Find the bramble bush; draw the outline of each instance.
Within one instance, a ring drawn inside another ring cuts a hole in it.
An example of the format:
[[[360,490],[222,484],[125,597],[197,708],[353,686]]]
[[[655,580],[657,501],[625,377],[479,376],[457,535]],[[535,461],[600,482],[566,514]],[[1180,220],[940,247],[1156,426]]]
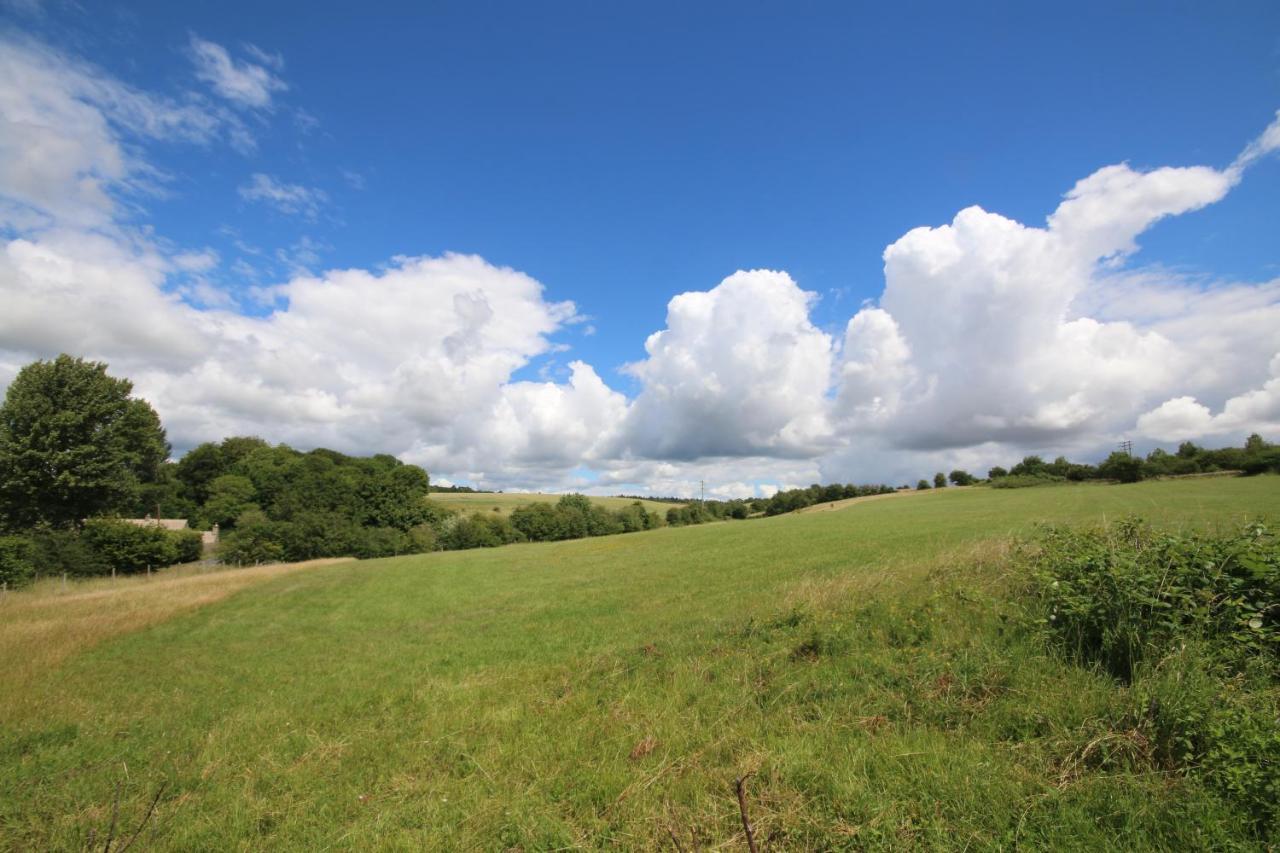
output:
[[[1146,760],[1158,768],[1198,777],[1246,815],[1262,839],[1274,839],[1280,830],[1280,588],[1280,540],[1262,523],[1252,523],[1229,535],[1158,532],[1138,519],[1126,519],[1108,526],[1081,530],[1050,528],[1042,532],[1029,556],[1031,571],[1028,593],[1033,623],[1053,647],[1082,665],[1094,667],[1128,685],[1129,712],[1112,723],[1119,730],[1136,733],[1146,746]]]
[[[1082,530],[1048,528],[1040,538],[1033,565],[1035,589],[1044,628],[1057,644],[1081,663],[1098,665],[1117,678],[1131,680],[1135,667],[1145,659],[1159,657],[1180,641],[1195,640],[1212,646],[1217,657],[1239,673],[1252,658],[1266,659],[1274,669],[1280,659],[1280,543],[1264,524],[1254,522],[1231,536],[1158,532],[1138,519],[1127,519],[1106,527]]]

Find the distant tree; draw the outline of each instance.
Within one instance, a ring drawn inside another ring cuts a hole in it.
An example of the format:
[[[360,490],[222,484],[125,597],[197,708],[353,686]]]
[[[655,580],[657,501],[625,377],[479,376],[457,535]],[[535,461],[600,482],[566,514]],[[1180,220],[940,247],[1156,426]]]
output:
[[[0,525],[21,529],[44,523],[56,527],[76,526],[84,519],[107,512],[127,511],[135,507],[141,485],[153,481],[169,450],[159,418],[148,402],[131,397],[132,385],[128,380],[107,375],[107,365],[64,355],[50,361],[38,361],[24,367],[9,386],[0,413]]]
[[[951,471],[948,478],[952,484],[958,486],[967,486],[973,484],[975,478],[967,472],[960,469]]]
[[[1066,477],[1072,465],[1065,456],[1060,455],[1051,463],[1044,467],[1044,472],[1052,476],[1061,477]]]
[[[225,528],[234,526],[236,519],[249,509],[254,508],[255,490],[253,482],[245,476],[233,474],[226,474],[217,478],[210,484],[208,501],[203,508],[199,521],[202,526],[210,526],[217,524]]]
[[[1246,440],[1244,447],[1245,453],[1257,453],[1267,449],[1270,445],[1257,433],[1252,433]]]
[[[1013,475],[1026,475],[1033,476],[1045,474],[1048,467],[1041,457],[1036,455],[1030,455],[1023,458],[1021,462],[1015,465],[1010,469],[1009,473]]]
[[[280,525],[272,522],[258,509],[252,509],[241,515],[237,520],[235,529],[221,538],[218,553],[219,559],[224,563],[239,565],[251,565],[279,560],[284,556],[284,548],[280,541],[281,535]]]
[[[931,488],[929,481],[925,479],[920,479],[916,486],[916,490],[927,490]]]
[[[1144,473],[1144,463],[1140,458],[1134,457],[1122,451],[1114,451],[1098,468],[1098,472],[1103,478],[1115,480],[1124,483],[1132,483],[1143,479]]]
[[[221,448],[218,443],[208,442],[192,448],[176,463],[175,475],[189,498],[199,505],[205,503],[209,497],[209,487],[213,480],[227,472],[227,464]]]
[[[1204,451],[1191,441],[1184,441],[1179,446],[1177,452],[1177,456],[1184,459],[1191,459],[1200,455]]]
[[[988,474],[988,479],[999,479],[1008,476],[1008,472],[1004,467],[996,466],[989,469]]]
[[[941,472],[937,472],[934,477],[933,484],[935,488],[943,488],[947,487],[947,478],[945,474]]]

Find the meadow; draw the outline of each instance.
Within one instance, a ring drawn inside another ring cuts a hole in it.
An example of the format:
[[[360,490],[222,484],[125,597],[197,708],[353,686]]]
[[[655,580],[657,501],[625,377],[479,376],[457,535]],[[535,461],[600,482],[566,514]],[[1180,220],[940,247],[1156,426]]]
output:
[[[1280,477],[1265,476],[1009,490],[949,489],[850,504],[842,509],[606,537],[264,571],[207,600],[147,604],[147,584],[200,582],[202,578],[136,579],[135,591],[64,609],[47,604],[63,592],[47,587],[0,598],[0,660],[20,676],[0,682],[0,848],[71,850],[143,828],[136,844],[165,850],[246,849],[747,849],[733,782],[744,776],[745,803],[763,849],[1252,849],[1262,846],[1218,795],[1182,774],[1150,770],[1117,771],[1092,761],[1133,699],[1126,685],[1055,656],[1024,629],[1011,592],[1020,582],[1011,544],[1043,522],[1080,523],[1135,514],[1163,527],[1232,525],[1261,517],[1280,522]],[[155,607],[155,618],[110,619],[114,609]],[[68,648],[32,669],[33,644]]]
[[[561,498],[561,494],[535,493],[495,493],[431,492],[428,498],[452,510],[465,513],[477,512],[497,512],[505,516],[515,509],[537,503],[553,504]],[[614,497],[589,496],[593,503],[613,512],[635,503],[634,499]],[[647,511],[659,513],[664,519],[668,508],[682,506],[683,504],[643,500],[639,501]]]

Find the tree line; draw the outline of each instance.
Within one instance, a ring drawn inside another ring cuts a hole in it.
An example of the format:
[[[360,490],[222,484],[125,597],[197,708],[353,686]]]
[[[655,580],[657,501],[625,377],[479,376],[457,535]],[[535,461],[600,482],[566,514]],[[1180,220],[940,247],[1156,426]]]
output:
[[[1158,446],[1144,457],[1117,449],[1098,465],[1073,462],[1060,455],[1050,462],[1037,455],[1028,456],[1008,469],[998,466],[989,469],[988,476],[993,487],[1013,488],[1063,482],[1080,482],[1096,480],[1130,483],[1157,477],[1190,475],[1219,472],[1241,472],[1247,476],[1280,471],[1280,447],[1263,439],[1261,435],[1254,433],[1247,438],[1242,447],[1207,449],[1189,441],[1182,442],[1173,454]]]

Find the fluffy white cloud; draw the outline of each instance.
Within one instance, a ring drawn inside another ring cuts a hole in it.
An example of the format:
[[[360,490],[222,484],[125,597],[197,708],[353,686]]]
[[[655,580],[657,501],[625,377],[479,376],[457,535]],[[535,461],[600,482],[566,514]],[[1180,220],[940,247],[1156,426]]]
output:
[[[1166,401],[1137,419],[1137,429],[1139,434],[1163,441],[1175,441],[1192,437],[1228,435],[1235,437],[1255,432],[1273,434],[1280,429],[1280,352],[1272,358],[1269,367],[1270,377],[1260,387],[1248,390],[1227,400],[1218,414],[1214,415],[1209,407],[1201,403],[1191,396],[1181,396]]]
[[[239,196],[246,200],[266,203],[283,213],[302,216],[310,220],[314,220],[328,200],[327,194],[321,189],[283,182],[272,176],[261,173],[255,173],[251,177],[250,181],[238,189]]]
[[[885,250],[885,290],[878,306],[856,314],[846,333],[837,408],[846,434],[878,431],[887,445],[910,449],[968,448],[993,440],[1019,447],[1068,447],[1087,439],[1096,443],[1129,428],[1150,405],[1180,389],[1199,388],[1222,394],[1258,369],[1280,344],[1279,304],[1274,286],[1200,289],[1153,269],[1139,275],[1114,273],[1114,258],[1136,252],[1136,238],[1159,219],[1192,211],[1221,199],[1242,177],[1242,157],[1225,171],[1202,166],[1137,172],[1126,165],[1108,166],[1075,184],[1043,227],[1030,227],[974,206],[961,211],[949,225],[913,229]],[[1121,310],[1105,296],[1116,287],[1144,292],[1146,308]],[[1245,151],[1256,151],[1272,144],[1255,142]],[[1090,309],[1105,308],[1104,316],[1089,316]],[[1259,139],[1268,140],[1275,124]]]
[[[209,84],[216,93],[238,105],[254,108],[270,108],[274,94],[288,89],[287,84],[264,65],[280,70],[283,66],[283,60],[278,54],[270,55],[250,44],[247,51],[263,65],[234,59],[222,45],[192,35],[190,45],[190,53],[199,79]]]
[[[629,414],[618,451],[642,458],[685,459],[714,456],[811,456],[831,438],[825,396],[830,383],[833,343],[831,337],[814,326],[808,314],[814,295],[801,290],[786,273],[761,270],[735,273],[710,291],[683,293],[668,304],[667,328],[650,336],[644,345],[649,357],[626,368],[644,385]]]

